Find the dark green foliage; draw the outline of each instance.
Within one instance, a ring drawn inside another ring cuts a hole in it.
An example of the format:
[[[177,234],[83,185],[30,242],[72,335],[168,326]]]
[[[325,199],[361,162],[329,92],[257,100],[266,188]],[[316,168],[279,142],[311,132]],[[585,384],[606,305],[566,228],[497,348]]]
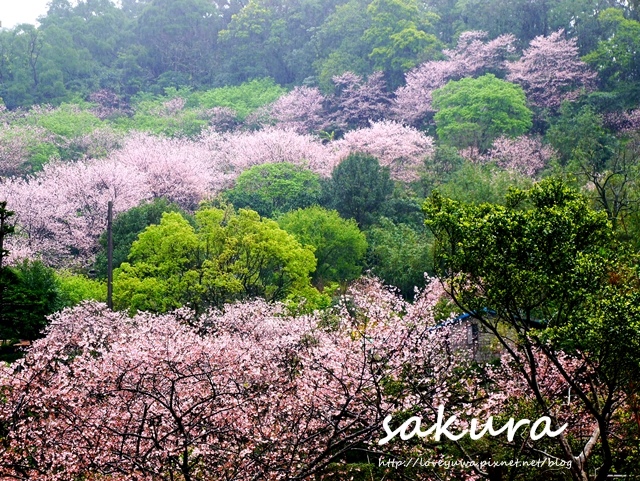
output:
[[[464,159],[457,150],[453,147],[441,144],[436,147],[433,157],[425,159],[425,168],[421,180],[423,195],[426,196],[430,194],[432,190],[440,185],[447,183],[454,173],[462,167],[464,163]]]
[[[602,119],[591,107],[587,106],[581,108],[565,102],[561,108],[559,117],[553,123],[547,133],[547,138],[552,146],[560,155],[561,163],[566,164],[579,157],[587,155],[602,169],[614,153],[616,140],[604,127]]]
[[[598,43],[597,48],[584,57],[585,61],[591,64],[598,72],[601,83],[605,90],[611,91],[623,100],[626,108],[636,107],[640,101],[640,22],[636,20],[625,18],[623,10],[611,8],[603,11],[598,18],[603,31],[602,40]]]
[[[424,199],[416,197],[412,192],[400,187],[396,187],[393,194],[382,206],[380,210],[380,215],[392,219],[397,223],[401,223],[417,227],[422,229],[424,220],[421,208],[422,203]]]
[[[315,286],[320,288],[329,282],[341,282],[353,280],[360,275],[367,246],[366,238],[352,219],[346,220],[340,217],[337,211],[330,211],[318,206],[292,211],[278,219],[279,226],[292,235],[304,246],[312,246],[317,260],[317,266],[312,276],[312,281]]]
[[[318,203],[321,192],[320,180],[318,175],[303,167],[287,163],[274,163],[255,166],[245,171],[237,178],[235,187],[226,193],[227,198],[236,208],[249,208],[266,217],[273,217],[279,213],[284,213],[299,208],[307,207]]]
[[[378,160],[374,157],[363,153],[353,153],[344,159],[333,171],[330,181],[326,182],[323,187],[323,202],[327,207],[336,209],[344,218],[354,218],[361,227],[372,223],[375,219],[383,205],[391,196],[393,192],[393,183],[390,178],[389,169],[385,167],[381,167]]]
[[[373,274],[381,279],[387,284],[397,287],[405,298],[412,299],[415,291],[413,287],[424,287],[424,274],[430,270],[430,240],[424,227],[419,228],[402,223],[395,223],[389,219],[383,217],[379,223],[371,227],[367,232],[367,238],[369,242],[369,249],[367,255],[367,264]]]
[[[118,267],[127,260],[133,242],[137,239],[138,235],[150,225],[159,224],[163,213],[168,212],[183,212],[178,205],[170,203],[165,198],[159,198],[152,202],[143,204],[119,215],[114,219],[113,226],[113,265],[114,269]],[[106,231],[100,238],[100,244],[102,248],[96,258],[95,268],[96,272],[99,277],[106,278],[107,272],[107,255],[106,251],[107,243]]]
[[[0,274],[0,288],[4,291],[0,300],[0,338],[5,340],[14,339],[36,339],[46,324],[46,317],[56,311],[59,306],[55,274],[53,269],[47,267],[38,261],[30,261],[26,260],[14,267],[4,268]]]

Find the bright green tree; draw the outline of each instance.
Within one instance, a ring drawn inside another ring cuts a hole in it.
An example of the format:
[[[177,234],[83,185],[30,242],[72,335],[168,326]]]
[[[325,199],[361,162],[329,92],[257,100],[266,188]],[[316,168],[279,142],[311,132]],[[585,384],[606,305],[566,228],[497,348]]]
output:
[[[312,251],[301,246],[296,239],[278,227],[275,221],[260,218],[258,214],[249,210],[238,211],[204,208],[196,212],[196,228],[177,212],[164,213],[160,224],[149,226],[132,245],[128,261],[114,271],[114,303],[119,309],[146,310],[161,312],[186,305],[200,312],[209,307],[222,307],[223,303],[260,296],[270,301],[318,295],[309,283],[309,278],[316,265]]]
[[[502,135],[514,137],[527,132],[532,126],[532,112],[527,108],[525,94],[520,86],[498,79],[492,73],[476,78],[466,78],[448,83],[443,87],[433,92],[433,105],[438,111],[435,116],[438,137],[451,145],[461,148],[471,147],[484,151],[490,147],[493,140]]]
[[[337,211],[315,206],[290,212],[277,219],[280,227],[294,236],[302,245],[313,247],[315,256],[317,260],[317,266],[312,276],[312,281],[314,285],[320,288],[329,282],[341,282],[353,280],[360,275],[367,246],[365,235],[360,231],[354,220],[341,218]]]
[[[142,231],[150,225],[159,224],[164,212],[178,212],[185,216],[187,216],[178,205],[169,202],[163,198],[158,198],[150,202],[145,202],[140,205],[120,214],[114,219],[112,227],[113,243],[113,264],[114,270],[127,260],[132,245]],[[107,239],[106,232],[101,235],[99,241],[101,248],[96,257],[95,268],[99,277],[106,277],[107,273]]]
[[[240,174],[233,189],[229,190],[225,195],[236,208],[249,208],[258,212],[261,216],[272,217],[276,214],[310,206],[319,202],[321,191],[320,179],[318,175],[303,167],[287,163],[274,163],[254,166]]]

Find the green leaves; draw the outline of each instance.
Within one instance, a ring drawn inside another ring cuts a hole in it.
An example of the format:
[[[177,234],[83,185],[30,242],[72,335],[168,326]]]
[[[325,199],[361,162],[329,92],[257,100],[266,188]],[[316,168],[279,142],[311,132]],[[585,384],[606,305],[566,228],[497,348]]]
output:
[[[465,304],[474,309],[489,308],[525,319],[545,319],[560,322],[566,322],[565,309],[580,305],[606,275],[603,257],[611,244],[611,230],[605,215],[589,209],[587,200],[556,180],[544,180],[528,191],[514,191],[507,197],[507,206],[484,204],[478,206],[463,204],[442,197],[436,193],[424,205],[427,226],[433,231],[436,238],[436,263],[441,275],[449,279]]]
[[[287,163],[276,163],[255,166],[241,173],[237,179],[235,187],[226,193],[231,204],[239,208],[251,208],[263,216],[270,217],[296,209],[310,206],[319,202],[321,188],[319,176],[306,168]]]
[[[514,84],[498,79],[491,73],[477,78],[467,78],[457,81],[452,81],[443,87],[433,92],[433,105],[438,111],[435,116],[438,136],[446,142],[460,148],[473,147],[481,151],[488,149],[495,138],[501,135],[515,137],[528,131],[532,125],[532,113],[526,106],[526,99],[522,88]]]
[[[375,0],[369,4],[367,11],[371,16],[371,26],[363,33],[363,40],[369,43],[372,49],[369,55],[373,62],[374,68],[387,72],[391,77],[391,86],[401,83],[403,73],[415,66],[421,61],[426,61],[436,55],[441,45],[437,38],[432,32],[433,28],[432,21],[439,20],[436,14],[426,12],[415,0]]]
[[[282,216],[278,221],[280,227],[293,235],[303,246],[312,246],[317,260],[317,266],[312,278],[314,285],[321,287],[328,282],[341,282],[353,280],[360,275],[367,244],[364,234],[359,230],[357,225],[353,219],[346,220],[341,218],[337,211],[331,211],[316,206],[305,209],[298,209]]]
[[[221,307],[224,303],[252,297],[262,297],[268,300],[281,300],[309,290],[309,275],[315,268],[316,262],[311,250],[303,247],[272,220],[262,219],[253,211],[241,209],[238,213],[211,208],[198,210],[195,228],[177,212],[164,213],[160,224],[150,226],[141,233],[131,249],[129,261],[114,272],[114,303],[119,309],[163,311],[186,305],[200,312],[210,307]]]

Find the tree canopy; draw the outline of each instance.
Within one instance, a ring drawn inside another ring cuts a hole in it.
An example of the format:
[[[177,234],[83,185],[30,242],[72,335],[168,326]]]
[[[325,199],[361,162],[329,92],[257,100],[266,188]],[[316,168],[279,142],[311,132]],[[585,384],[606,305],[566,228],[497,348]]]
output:
[[[133,244],[127,261],[114,271],[114,304],[118,309],[143,310],[162,312],[186,305],[199,312],[209,307],[222,307],[225,302],[259,296],[268,300],[283,300],[297,296],[317,295],[309,284],[310,276],[317,264],[311,250],[304,247],[292,236],[278,227],[275,221],[261,218],[256,212],[242,209],[237,212],[212,208],[202,208],[195,214],[196,224],[195,228],[178,212],[163,213],[160,224],[147,227]]]
[[[342,219],[336,210],[330,211],[317,206],[291,211],[278,219],[280,227],[294,236],[302,245],[313,247],[317,265],[312,277],[314,285],[320,287],[329,282],[342,282],[354,280],[361,274],[364,257],[367,247],[365,235],[361,232],[353,219]]]
[[[539,393],[540,379],[534,374],[539,362],[532,358],[533,351],[539,351],[558,368],[563,379],[586,406],[594,425],[585,453],[589,456],[596,445],[601,458],[598,479],[605,479],[613,464],[612,445],[616,441],[610,433],[611,414],[621,400],[620,392],[636,395],[629,388],[640,373],[640,359],[637,348],[640,344],[638,259],[620,256],[606,215],[591,208],[587,199],[558,180],[552,178],[542,181],[527,191],[512,190],[504,206],[488,204],[474,205],[464,204],[433,194],[424,205],[426,223],[436,237],[434,249],[437,271],[457,305],[481,321],[498,339],[533,391]],[[595,391],[586,386],[580,374],[561,369],[561,353],[566,353],[584,365],[593,366],[586,376],[599,388]],[[584,469],[584,462],[575,457],[569,442],[560,437],[559,442],[566,458],[577,460],[576,476]],[[536,393],[535,403],[548,412],[550,400]],[[501,331],[500,325],[507,325],[513,335]],[[530,354],[518,354],[520,347]]]
[[[438,136],[449,144],[462,148],[473,147],[481,151],[486,150],[494,139],[500,135],[519,136],[532,127],[532,114],[526,105],[526,97],[521,87],[496,78],[492,73],[476,78],[467,78],[457,81],[451,81],[441,88],[433,92],[433,105],[437,111],[435,118]]]

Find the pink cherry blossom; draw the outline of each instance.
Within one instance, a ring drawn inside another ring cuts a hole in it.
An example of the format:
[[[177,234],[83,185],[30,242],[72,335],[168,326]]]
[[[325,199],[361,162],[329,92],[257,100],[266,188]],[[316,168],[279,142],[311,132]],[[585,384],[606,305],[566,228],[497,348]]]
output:
[[[486,42],[487,33],[477,31],[469,31],[461,34],[455,50],[444,50],[445,60],[433,61],[426,62],[411,70],[405,76],[405,85],[396,90],[392,108],[394,118],[415,125],[425,121],[434,113],[431,96],[433,91],[443,86],[450,80],[457,80],[464,77],[481,75],[485,71],[489,70],[494,71],[503,69],[506,56],[513,52],[515,39],[514,35],[502,35],[491,41]]]
[[[324,110],[324,106],[326,99],[318,88],[303,87],[296,87],[289,93],[281,97],[270,106],[270,115],[276,122],[279,127],[292,130],[299,134],[303,134],[321,130],[327,124],[327,116]]]
[[[565,100],[575,100],[580,94],[582,89],[588,91],[593,89],[596,74],[580,59],[576,39],[565,39],[563,29],[546,36],[538,36],[531,41],[530,47],[523,52],[523,56],[517,62],[509,62],[507,80],[520,84],[524,89],[528,99],[531,104],[538,107],[556,109]]]
[[[344,138],[329,144],[329,148],[333,150],[335,158],[339,161],[346,157],[350,152],[363,152],[377,157],[382,165],[390,168],[392,179],[408,182],[419,179],[419,170],[423,165],[425,159],[433,154],[434,150],[433,139],[420,132],[416,129],[390,120],[384,120],[377,122],[371,122],[369,127],[346,132]]]
[[[493,145],[486,157],[486,161],[494,161],[499,166],[507,170],[512,170],[529,177],[533,177],[546,166],[555,153],[551,147],[542,143],[541,139],[534,137],[526,136],[523,136],[513,139],[506,137],[501,137],[494,140]]]
[[[329,463],[340,462],[349,449],[376,444],[383,417],[411,407],[424,417],[433,420],[433,406],[453,400],[447,383],[456,368],[465,364],[466,356],[447,349],[451,340],[446,329],[434,329],[434,310],[442,292],[431,282],[417,307],[412,307],[374,279],[365,279],[346,294],[344,302],[334,310],[329,326],[323,313],[290,317],[282,305],[270,305],[260,301],[230,305],[222,312],[211,312],[195,320],[187,309],[159,316],[142,313],[130,318],[93,302],[55,315],[43,339],[36,341],[25,358],[0,370],[5,400],[0,406],[0,418],[9,430],[0,451],[0,476],[19,474],[35,480],[65,480],[92,474],[120,479],[223,479],[234,480],[307,478],[322,474]],[[391,382],[397,383],[394,389],[385,388]]]

